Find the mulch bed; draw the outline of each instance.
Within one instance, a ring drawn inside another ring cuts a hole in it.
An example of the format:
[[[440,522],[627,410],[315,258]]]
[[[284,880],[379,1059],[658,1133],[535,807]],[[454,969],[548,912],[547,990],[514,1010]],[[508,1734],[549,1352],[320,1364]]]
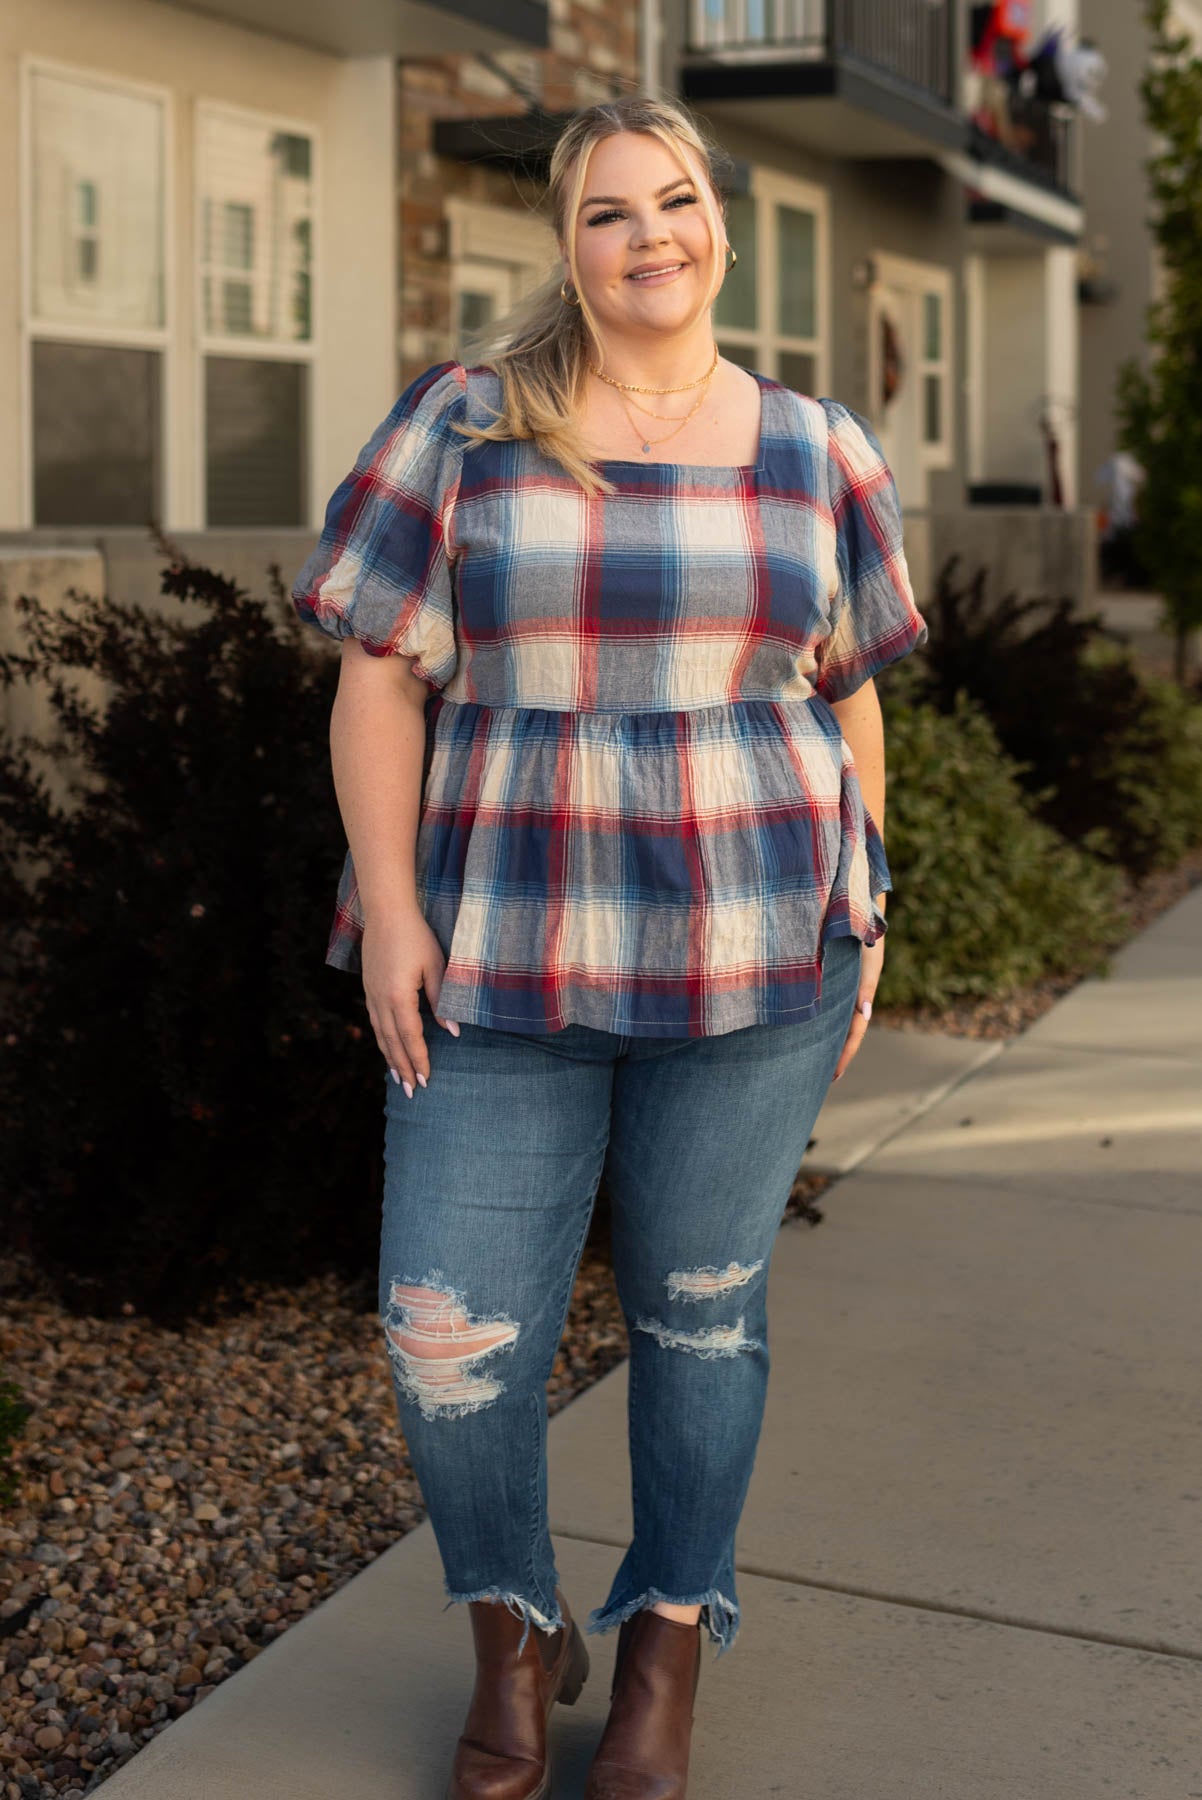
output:
[[[13,1458],[20,1497],[0,1518],[0,1800],[87,1795],[152,1738],[423,1519],[424,1508],[399,1429],[371,1280],[355,1283],[324,1276],[293,1290],[263,1287],[248,1310],[178,1333],[141,1319],[76,1319],[64,1312],[29,1265],[0,1259],[4,1367],[34,1410]],[[627,1334],[604,1247],[590,1243],[582,1259],[567,1328],[547,1389],[552,1415],[627,1356]],[[889,1025],[978,1037],[1012,1037],[1076,983],[1066,979],[1040,983],[1004,1001],[878,1013]],[[1132,931],[1140,930],[1202,879],[1202,847],[1178,868],[1131,893]],[[833,1178],[800,1174],[785,1216],[814,1224],[823,1216],[815,1202]]]

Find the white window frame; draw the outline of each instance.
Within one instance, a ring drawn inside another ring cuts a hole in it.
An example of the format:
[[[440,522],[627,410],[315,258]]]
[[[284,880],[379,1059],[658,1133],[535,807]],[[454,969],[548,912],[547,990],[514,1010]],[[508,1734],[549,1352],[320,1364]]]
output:
[[[260,360],[294,361],[308,365],[304,412],[308,438],[302,470],[304,484],[300,512],[303,521],[311,517],[318,480],[318,454],[323,412],[318,378],[321,353],[320,283],[318,274],[322,265],[324,148],[320,129],[314,121],[232,104],[216,97],[198,96],[195,104],[192,140],[193,191],[192,300],[195,322],[195,353],[192,359],[193,412],[196,423],[196,449],[191,511],[203,530],[271,531],[271,526],[232,528],[209,525],[206,490],[207,424],[205,397],[205,358],[210,355]],[[207,118],[227,117],[308,138],[311,148],[312,221],[310,276],[310,338],[302,342],[264,337],[238,337],[209,333],[204,329],[202,246],[202,131]]]
[[[754,329],[715,323],[715,336],[729,343],[754,350],[761,373],[778,380],[781,351],[811,355],[814,360],[814,398],[826,392],[830,376],[830,324],[829,301],[831,281],[830,212],[829,192],[824,186],[757,164],[752,171],[748,191],[756,206],[757,265],[756,270],[757,318]],[[810,212],[815,216],[815,339],[807,340],[779,332],[775,316],[778,293],[779,251],[774,208],[778,203]]]
[[[148,349],[160,353],[159,410],[159,514],[166,530],[175,526],[172,498],[178,457],[169,424],[175,412],[172,402],[178,377],[178,340],[173,278],[176,237],[172,151],[176,131],[174,97],[170,89],[101,70],[24,52],[19,55],[19,255],[21,267],[19,298],[20,373],[19,378],[19,438],[21,530],[34,530],[35,447],[33,440],[33,347],[36,341],[68,342],[103,347]],[[63,324],[37,317],[34,308],[34,84],[38,75],[55,76],[122,94],[156,101],[162,108],[161,177],[163,239],[163,325],[154,328]]]
[[[942,386],[940,413],[942,435],[936,443],[930,443],[920,434],[919,465],[924,471],[953,468],[955,427],[952,372],[956,366],[954,343],[955,324],[954,303],[956,287],[954,271],[944,266],[873,249],[870,255],[878,276],[917,295],[921,302],[928,292],[939,295],[941,306],[941,356],[936,359],[926,358],[923,307],[919,304],[920,341],[915,362],[916,376],[923,385],[919,408],[919,418],[925,422],[925,375],[940,375]],[[869,387],[875,417],[875,397],[881,393],[881,351],[878,332],[870,331],[869,362]]]

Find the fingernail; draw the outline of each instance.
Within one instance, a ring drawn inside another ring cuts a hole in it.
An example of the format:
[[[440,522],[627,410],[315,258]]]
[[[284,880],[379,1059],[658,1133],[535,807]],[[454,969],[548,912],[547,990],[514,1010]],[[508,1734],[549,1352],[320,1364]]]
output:
[[[417,1083],[425,1089],[428,1085],[426,1077],[422,1073],[418,1072],[416,1077]]]
[[[393,1080],[399,1085],[401,1079],[397,1070],[390,1067],[389,1072]]]
[[[872,1015],[872,1002],[866,999],[862,1004],[860,1009],[862,1014],[866,1020],[870,1019]]]
[[[842,1070],[832,1078],[836,1081],[842,1078],[844,1072]]]
[[[406,1080],[401,1084],[405,1093],[408,1098],[412,1099],[414,1091],[412,1085]]]
[[[451,1034],[458,1038],[460,1034],[459,1024],[456,1021],[446,1020],[447,1028]]]

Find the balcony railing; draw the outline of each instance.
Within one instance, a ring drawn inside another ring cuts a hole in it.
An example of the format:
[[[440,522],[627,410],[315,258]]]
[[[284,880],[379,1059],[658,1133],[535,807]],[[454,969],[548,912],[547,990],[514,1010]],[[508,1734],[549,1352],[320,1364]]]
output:
[[[972,153],[995,166],[1061,194],[1073,193],[1077,185],[1075,120],[1070,116],[1058,116],[1044,103],[1029,106],[1016,116],[1015,122],[1025,130],[1022,149],[1006,147],[977,127],[972,126],[969,146]]]
[[[817,60],[847,54],[950,104],[955,104],[954,9],[951,0],[691,0],[689,52],[703,54],[721,53],[744,61],[757,54],[778,58],[784,53]]]

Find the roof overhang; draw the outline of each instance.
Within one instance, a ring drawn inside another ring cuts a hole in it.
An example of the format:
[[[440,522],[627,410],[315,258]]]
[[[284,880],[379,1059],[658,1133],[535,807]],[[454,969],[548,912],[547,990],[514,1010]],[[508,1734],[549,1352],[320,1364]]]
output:
[[[437,155],[509,169],[533,180],[546,182],[553,145],[567,120],[572,116],[570,111],[549,112],[537,106],[517,111],[461,118],[437,118],[432,121],[431,147]]]
[[[549,26],[547,0],[445,0],[305,0],[158,0],[159,4],[172,5],[328,53],[343,56],[421,56],[549,47]]]

